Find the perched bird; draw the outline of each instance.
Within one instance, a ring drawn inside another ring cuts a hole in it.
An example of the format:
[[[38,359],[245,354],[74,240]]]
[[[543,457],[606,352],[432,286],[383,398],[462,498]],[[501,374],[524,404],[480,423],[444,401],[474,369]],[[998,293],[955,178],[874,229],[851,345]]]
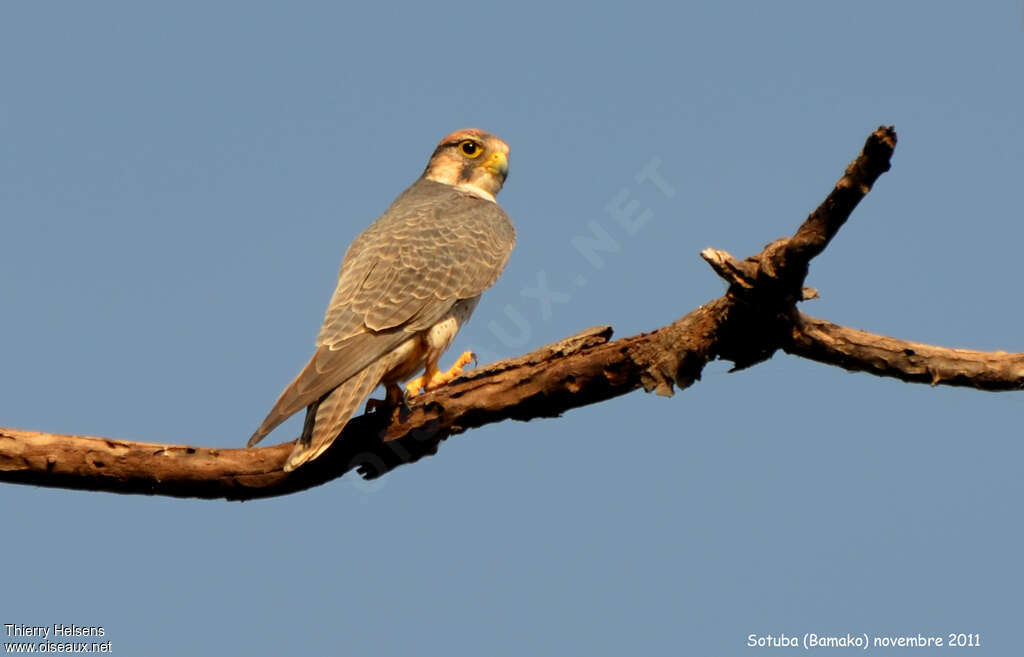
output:
[[[350,244],[310,362],[287,387],[247,444],[253,446],[294,413],[306,408],[305,426],[283,469],[290,471],[321,455],[334,441],[363,400],[381,383],[385,384],[389,403],[400,403],[404,398],[399,384],[423,369],[425,373],[406,385],[409,396],[439,387],[456,377],[474,356],[466,351],[449,371],[439,371],[438,361],[475,308],[482,292],[495,282],[505,266],[515,242],[515,227],[495,199],[507,176],[509,147],[504,141],[481,130],[469,129],[448,134],[436,147],[421,177],[402,193],[381,216]]]

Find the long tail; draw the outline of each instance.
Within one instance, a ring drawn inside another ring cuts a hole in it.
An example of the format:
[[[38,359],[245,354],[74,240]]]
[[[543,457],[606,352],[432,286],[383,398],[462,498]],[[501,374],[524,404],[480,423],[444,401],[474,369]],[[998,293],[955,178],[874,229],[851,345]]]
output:
[[[302,435],[296,443],[284,467],[284,471],[290,471],[319,456],[332,444],[359,406],[381,381],[388,368],[388,359],[383,358],[374,362],[318,401],[308,407],[306,420]]]
[[[390,333],[365,333],[354,336],[345,342],[342,347],[333,349],[327,346],[320,346],[303,369],[282,393],[260,426],[248,441],[248,446],[252,447],[292,415],[322,399],[339,385],[343,386],[351,379],[373,366],[374,362],[384,358],[400,344],[409,338],[409,334],[397,329]]]

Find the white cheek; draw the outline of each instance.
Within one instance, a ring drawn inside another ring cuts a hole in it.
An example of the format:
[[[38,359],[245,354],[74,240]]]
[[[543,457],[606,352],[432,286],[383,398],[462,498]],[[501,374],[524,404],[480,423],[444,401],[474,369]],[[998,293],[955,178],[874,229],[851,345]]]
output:
[[[459,190],[479,198],[496,203],[495,195],[485,187],[487,180],[487,173],[474,172],[474,179],[467,182],[459,182],[459,177],[463,166],[461,162],[450,158],[439,159],[435,160],[425,176],[427,179],[452,186]]]
[[[435,161],[427,173],[426,178],[438,182],[451,185],[457,184],[460,170],[459,164],[448,159],[445,160]]]

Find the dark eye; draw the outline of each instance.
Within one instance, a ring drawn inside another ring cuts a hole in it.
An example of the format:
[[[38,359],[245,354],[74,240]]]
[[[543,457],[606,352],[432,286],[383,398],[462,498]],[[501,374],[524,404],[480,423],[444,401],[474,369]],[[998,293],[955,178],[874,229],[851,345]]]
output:
[[[459,143],[459,148],[462,153],[468,157],[473,158],[477,157],[481,154],[482,150],[479,144],[471,140],[465,140]]]

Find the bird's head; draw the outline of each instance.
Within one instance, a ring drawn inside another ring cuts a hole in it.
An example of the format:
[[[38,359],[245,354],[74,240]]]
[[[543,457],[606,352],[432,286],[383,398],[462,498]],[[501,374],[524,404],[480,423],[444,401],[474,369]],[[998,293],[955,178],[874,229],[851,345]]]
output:
[[[477,196],[493,201],[507,178],[509,146],[499,138],[479,129],[463,129],[450,134],[441,141],[432,155],[422,176],[434,181],[455,186]]]

